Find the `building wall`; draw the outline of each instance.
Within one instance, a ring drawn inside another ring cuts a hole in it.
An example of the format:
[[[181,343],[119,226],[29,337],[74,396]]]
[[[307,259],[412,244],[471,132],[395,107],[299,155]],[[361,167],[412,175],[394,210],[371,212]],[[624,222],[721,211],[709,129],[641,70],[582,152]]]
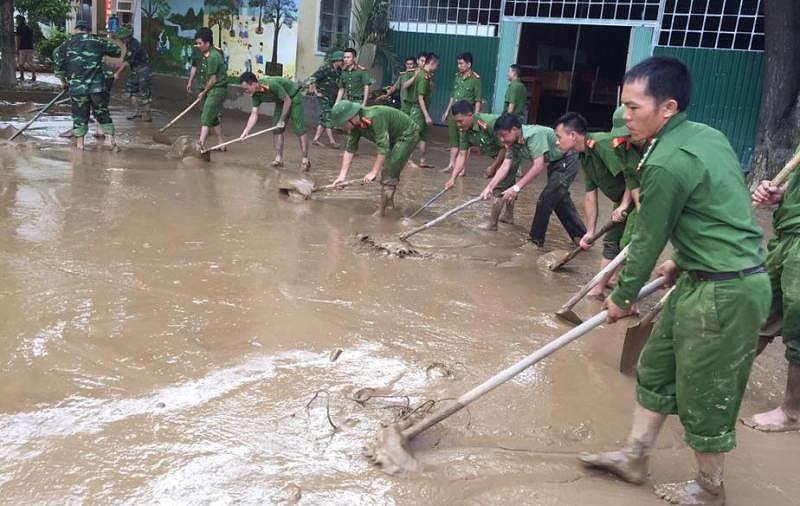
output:
[[[296,72],[298,80],[305,80],[323,63],[324,55],[316,51],[319,8],[319,0],[303,0],[300,4],[298,20],[298,30],[296,60]]]
[[[688,48],[657,47],[653,50],[655,55],[673,56],[683,61],[689,67],[693,81],[692,99],[687,110],[688,115],[691,120],[705,123],[721,131],[727,136],[745,168],[749,167],[752,157],[761,99],[763,58],[764,53],[759,51],[743,51]]]

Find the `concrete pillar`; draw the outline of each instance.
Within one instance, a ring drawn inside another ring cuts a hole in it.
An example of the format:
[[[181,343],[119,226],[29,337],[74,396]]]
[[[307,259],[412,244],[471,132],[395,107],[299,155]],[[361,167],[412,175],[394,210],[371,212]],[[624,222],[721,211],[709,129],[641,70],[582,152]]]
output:
[[[505,94],[507,90],[508,85],[506,73],[510,65],[514,64],[517,59],[521,29],[521,23],[517,22],[509,22],[503,21],[500,26],[500,39],[497,63],[494,94],[492,102],[492,112],[497,113],[502,113]]]

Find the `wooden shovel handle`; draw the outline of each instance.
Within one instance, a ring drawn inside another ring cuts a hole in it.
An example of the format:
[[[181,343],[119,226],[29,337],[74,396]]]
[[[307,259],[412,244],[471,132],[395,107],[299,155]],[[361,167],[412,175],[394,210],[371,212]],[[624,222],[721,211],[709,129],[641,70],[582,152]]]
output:
[[[550,267],[551,271],[557,270],[577,256],[583,249],[579,246],[578,246],[557,262]],[[609,231],[617,223],[613,221],[609,221],[589,239],[593,243]]]
[[[602,269],[572,297],[559,309],[559,312],[563,312],[571,310],[602,278],[615,269],[625,260],[629,252],[630,244],[624,247],[615,258],[611,260],[607,266]]]
[[[272,127],[262,130],[248,135],[243,138],[239,137],[208,148],[201,151],[201,154],[204,154],[228,145],[243,141],[269,132],[278,129],[277,125]]]
[[[797,167],[800,162],[800,150],[794,154],[794,155],[785,165],[777,175],[772,179],[771,184],[774,186],[780,186],[788,179],[791,174]],[[753,201],[752,207],[755,208],[759,206],[759,204]]]
[[[317,192],[335,189],[339,188],[343,188],[363,181],[359,178],[355,179],[346,180],[337,184],[330,184],[319,187],[312,188],[312,192]]]
[[[657,315],[659,314],[666,304],[670,295],[671,295],[675,288],[673,285],[653,307],[641,320],[640,323],[643,326],[648,324],[652,322]]]
[[[450,210],[444,213],[438,217],[422,225],[404,233],[400,234],[399,239],[404,241],[411,236],[426,229],[431,227],[463,209],[483,199],[479,196],[469,200]]]
[[[193,102],[185,109],[169,122],[163,127],[158,131],[163,133],[165,131],[186,114],[193,108],[203,99],[198,98]]]

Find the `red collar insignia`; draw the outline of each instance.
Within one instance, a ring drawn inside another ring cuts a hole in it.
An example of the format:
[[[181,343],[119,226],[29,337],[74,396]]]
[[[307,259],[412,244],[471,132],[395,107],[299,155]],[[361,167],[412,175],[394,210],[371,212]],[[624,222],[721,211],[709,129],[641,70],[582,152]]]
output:
[[[360,128],[367,128],[371,126],[372,122],[372,120],[366,117],[362,116],[360,120]]]
[[[484,130],[488,130],[488,124],[484,121],[479,119],[477,122],[477,124],[480,128]]]
[[[594,149],[596,142],[594,139],[587,139],[586,142],[587,147],[590,149]]]

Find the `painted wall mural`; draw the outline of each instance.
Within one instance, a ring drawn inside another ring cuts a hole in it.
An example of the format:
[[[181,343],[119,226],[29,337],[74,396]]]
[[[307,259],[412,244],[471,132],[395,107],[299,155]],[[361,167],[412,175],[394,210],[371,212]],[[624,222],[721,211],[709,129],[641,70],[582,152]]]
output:
[[[295,0],[142,0],[142,38],[151,55],[152,66],[157,71],[188,75],[195,31],[204,25],[210,27],[214,34],[214,44],[223,51],[230,75],[237,76],[246,71],[253,71],[261,78],[268,70],[271,74],[294,77],[297,46],[297,5]]]

